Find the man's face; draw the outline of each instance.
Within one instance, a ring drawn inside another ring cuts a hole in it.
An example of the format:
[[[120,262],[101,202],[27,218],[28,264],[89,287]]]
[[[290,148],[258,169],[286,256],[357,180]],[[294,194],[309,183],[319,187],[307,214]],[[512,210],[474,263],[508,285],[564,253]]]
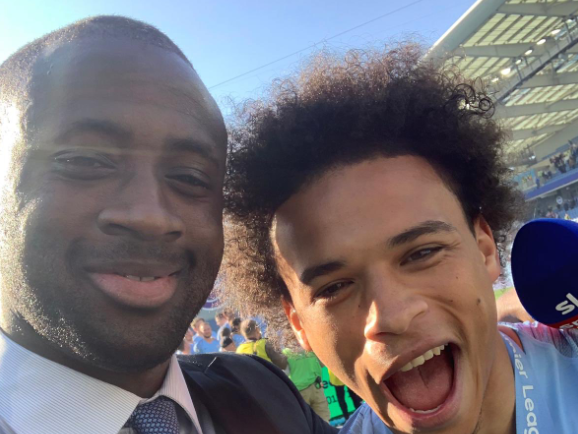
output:
[[[223,351],[226,352],[236,352],[236,346],[234,342],[233,342],[228,345],[229,346],[223,347]]]
[[[33,104],[28,121],[31,127],[14,202],[19,204],[10,216],[18,230],[12,231],[2,254],[3,306],[67,355],[110,370],[144,370],[163,362],[177,348],[193,315],[198,312],[211,289],[220,263],[223,245],[221,213],[226,136],[220,115],[192,68],[176,54],[137,42],[122,40],[82,40],[57,49],[36,66],[32,95]]]
[[[192,326],[193,331],[197,334],[200,334],[200,330],[201,326],[204,322],[204,320],[202,320],[195,323],[197,324]]]
[[[201,324],[200,329],[203,336],[203,337],[208,338],[210,338],[212,335],[212,330],[211,325],[205,322]]]
[[[191,328],[187,328],[186,332],[184,337],[185,341],[190,342],[192,342],[194,336],[194,332]]]
[[[473,235],[457,199],[427,162],[417,157],[405,156],[391,159],[381,158],[335,169],[301,190],[278,209],[273,236],[280,272],[289,289],[292,302],[285,302],[285,309],[298,338],[305,349],[314,351],[333,372],[368,402],[385,423],[396,432],[471,433],[477,425],[485,394],[492,380],[496,345],[498,338],[492,283],[499,274],[499,265],[490,228],[481,221],[476,223]]]

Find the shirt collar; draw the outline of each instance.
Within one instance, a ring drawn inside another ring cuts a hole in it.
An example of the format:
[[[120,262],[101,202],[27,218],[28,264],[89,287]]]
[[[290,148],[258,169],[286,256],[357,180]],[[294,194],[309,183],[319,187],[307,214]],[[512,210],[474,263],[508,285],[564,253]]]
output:
[[[140,400],[139,404],[151,401],[160,396],[164,396],[171,399],[182,407],[193,422],[198,432],[201,433],[201,430],[198,418],[187,386],[181,369],[175,355],[173,355],[171,359],[168,371],[162,386],[156,394],[149,399]]]
[[[26,349],[8,338],[0,331],[0,411],[0,419],[4,419],[15,432],[28,433],[61,434],[93,433],[106,434],[117,434],[138,404],[150,401],[161,395],[171,398],[184,409],[200,432],[198,418],[182,373],[175,356],[171,358],[168,371],[162,386],[152,398],[145,399],[118,387],[86,375],[42,357]]]

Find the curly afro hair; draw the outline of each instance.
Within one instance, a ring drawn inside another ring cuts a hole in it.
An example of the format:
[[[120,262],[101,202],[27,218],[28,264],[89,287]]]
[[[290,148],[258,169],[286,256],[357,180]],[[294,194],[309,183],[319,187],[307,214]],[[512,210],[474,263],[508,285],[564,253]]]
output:
[[[226,277],[225,296],[247,315],[262,315],[271,328],[288,332],[288,325],[279,300],[290,295],[277,270],[270,234],[275,211],[289,198],[305,185],[329,170],[380,156],[391,157],[410,155],[422,157],[430,163],[459,200],[467,220],[473,229],[473,221],[481,214],[493,229],[497,240],[508,229],[522,207],[521,197],[507,180],[509,172],[501,158],[505,134],[492,118],[495,104],[473,82],[463,79],[457,71],[437,69],[433,64],[421,61],[422,48],[414,44],[401,44],[392,49],[381,51],[349,51],[343,57],[324,52],[317,55],[293,78],[275,82],[265,98],[246,102],[240,109],[231,130],[228,176],[226,187],[227,234],[228,238],[223,269]]]

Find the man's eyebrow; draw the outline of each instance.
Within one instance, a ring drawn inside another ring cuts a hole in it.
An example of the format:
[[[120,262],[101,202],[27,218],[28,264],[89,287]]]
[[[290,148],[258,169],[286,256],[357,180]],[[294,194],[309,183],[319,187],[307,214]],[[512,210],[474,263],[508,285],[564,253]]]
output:
[[[197,154],[208,160],[217,167],[221,167],[220,160],[215,155],[213,147],[190,138],[185,138],[181,139],[170,139],[166,141],[166,149],[170,152],[187,152]]]
[[[73,136],[80,133],[89,132],[107,136],[121,144],[125,143],[132,138],[133,134],[132,131],[114,122],[106,120],[86,118],[72,123],[67,129],[57,136],[56,142],[61,143],[65,143]]]
[[[442,221],[432,220],[428,220],[416,225],[389,239],[387,243],[388,247],[391,248],[410,242],[426,234],[433,234],[443,232],[449,233],[452,232],[457,232],[456,228],[450,224]]]
[[[448,233],[458,231],[455,227],[448,223],[441,221],[429,220],[412,227],[393,237],[388,240],[387,244],[389,248],[413,241],[423,235],[444,232]],[[345,267],[345,262],[341,261],[332,261],[312,266],[305,269],[300,276],[300,281],[305,285],[309,285],[314,279],[331,273]]]
[[[345,266],[345,263],[341,261],[333,261],[326,263],[309,267],[302,272],[300,276],[300,280],[303,284],[308,285],[316,278],[329,274],[342,268]]]

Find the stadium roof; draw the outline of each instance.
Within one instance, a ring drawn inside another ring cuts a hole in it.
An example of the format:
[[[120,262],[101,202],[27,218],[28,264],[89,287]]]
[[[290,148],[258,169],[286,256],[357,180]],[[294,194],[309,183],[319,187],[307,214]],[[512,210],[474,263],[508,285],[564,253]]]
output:
[[[478,0],[434,45],[425,57],[432,59],[442,59],[448,64],[455,65],[468,77],[481,79],[489,90],[500,103],[497,108],[497,115],[512,132],[512,139],[507,151],[512,158],[525,150],[531,149],[539,161],[578,135],[578,1],[566,0]]]

